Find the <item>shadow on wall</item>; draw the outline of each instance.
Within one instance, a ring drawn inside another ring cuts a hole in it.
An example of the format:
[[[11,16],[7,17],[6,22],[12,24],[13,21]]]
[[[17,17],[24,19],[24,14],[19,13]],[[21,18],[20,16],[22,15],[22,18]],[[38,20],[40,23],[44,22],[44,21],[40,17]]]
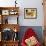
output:
[[[43,43],[43,31],[41,26],[31,26],[33,27],[29,26],[21,26],[20,29],[19,35],[20,43],[22,39],[26,30],[29,28],[32,28],[36,33],[40,42]]]

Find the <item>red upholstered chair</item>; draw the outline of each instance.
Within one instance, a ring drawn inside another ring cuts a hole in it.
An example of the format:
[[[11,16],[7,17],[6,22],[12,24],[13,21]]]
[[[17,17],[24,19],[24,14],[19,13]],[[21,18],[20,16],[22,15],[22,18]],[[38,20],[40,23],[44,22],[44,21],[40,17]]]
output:
[[[36,38],[37,43],[34,45],[28,45],[31,46],[41,46],[40,42],[38,41],[37,36],[33,29],[32,28],[28,28],[26,32],[25,33],[24,37],[22,39],[21,46],[28,46],[26,42],[25,43],[26,39],[31,39],[29,38],[33,39],[32,36]]]

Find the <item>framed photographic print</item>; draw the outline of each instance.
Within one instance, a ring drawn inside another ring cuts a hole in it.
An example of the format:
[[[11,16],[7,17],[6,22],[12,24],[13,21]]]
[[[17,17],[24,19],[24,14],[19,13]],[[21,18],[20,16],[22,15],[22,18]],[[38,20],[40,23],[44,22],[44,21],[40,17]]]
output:
[[[36,19],[37,17],[37,8],[24,8],[24,18],[27,19]]]

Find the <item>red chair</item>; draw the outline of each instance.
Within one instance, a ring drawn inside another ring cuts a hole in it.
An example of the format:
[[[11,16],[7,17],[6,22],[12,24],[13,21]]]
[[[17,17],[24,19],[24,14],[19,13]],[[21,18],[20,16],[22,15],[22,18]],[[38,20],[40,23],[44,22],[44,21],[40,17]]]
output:
[[[33,29],[31,28],[27,29],[27,31],[25,33],[24,37],[22,39],[21,46],[27,46],[27,43],[26,45],[25,40],[33,36],[38,40],[36,41],[38,41],[36,45],[34,46],[41,46],[41,45],[38,39],[37,38],[37,36]]]

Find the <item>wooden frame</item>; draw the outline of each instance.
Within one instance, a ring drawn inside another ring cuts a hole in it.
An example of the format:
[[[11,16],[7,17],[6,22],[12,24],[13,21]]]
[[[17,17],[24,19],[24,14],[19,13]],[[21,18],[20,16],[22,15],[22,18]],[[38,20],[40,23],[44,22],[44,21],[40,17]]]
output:
[[[1,23],[1,14],[0,16],[0,25]]]
[[[37,8],[24,8],[24,18],[27,19],[36,19],[37,17]]]
[[[1,31],[0,33],[0,42],[1,40]]]
[[[2,15],[9,15],[9,10],[2,10]]]

